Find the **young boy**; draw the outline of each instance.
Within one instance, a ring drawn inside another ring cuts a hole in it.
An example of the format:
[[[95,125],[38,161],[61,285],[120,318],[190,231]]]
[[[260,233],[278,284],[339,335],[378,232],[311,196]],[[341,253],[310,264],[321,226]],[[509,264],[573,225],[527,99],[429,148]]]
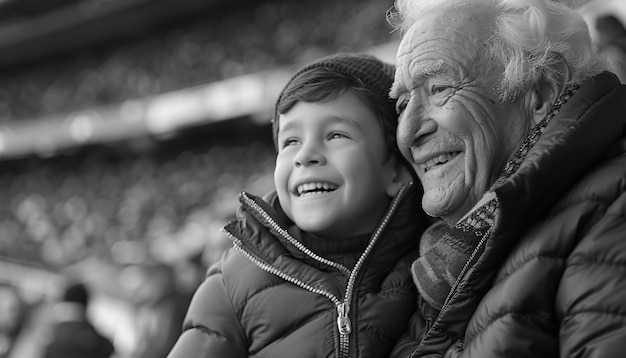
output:
[[[416,294],[408,265],[417,257],[417,240],[427,222],[419,207],[420,186],[412,183],[412,176],[395,144],[396,115],[395,104],[387,95],[393,80],[394,67],[371,56],[354,54],[338,54],[323,58],[301,69],[288,83],[278,99],[274,119],[274,137],[277,150],[275,173],[276,192],[260,198],[244,192],[240,197],[242,206],[236,219],[223,228],[234,244],[234,249],[227,252],[220,263],[211,268],[191,302],[182,333],[168,357],[386,357],[402,332],[415,308]]]

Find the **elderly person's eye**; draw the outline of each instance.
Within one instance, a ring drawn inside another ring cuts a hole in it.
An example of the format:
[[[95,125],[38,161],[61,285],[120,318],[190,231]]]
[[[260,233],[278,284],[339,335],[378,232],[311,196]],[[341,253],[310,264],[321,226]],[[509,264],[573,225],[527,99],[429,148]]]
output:
[[[397,114],[400,115],[405,110],[408,105],[409,101],[409,96],[405,94],[400,96],[399,97],[396,102],[396,106],[395,106]]]
[[[455,88],[451,85],[445,84],[440,84],[436,85],[430,85],[429,90],[430,103],[435,106],[441,106],[445,105],[455,92]]]
[[[431,94],[436,95],[436,94],[440,94],[452,89],[452,86],[448,85],[432,85],[431,88]]]

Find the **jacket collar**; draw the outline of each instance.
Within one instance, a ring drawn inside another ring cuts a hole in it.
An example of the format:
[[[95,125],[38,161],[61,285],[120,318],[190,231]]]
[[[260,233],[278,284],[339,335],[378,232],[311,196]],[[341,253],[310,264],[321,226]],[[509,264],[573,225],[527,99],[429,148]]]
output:
[[[542,216],[577,180],[603,157],[610,147],[624,137],[626,129],[626,118],[623,114],[626,109],[626,86],[621,86],[616,76],[610,73],[602,73],[583,83],[581,87],[555,117],[550,121],[540,139],[529,152],[518,170],[503,183],[494,189],[500,201],[500,215],[496,230],[500,232],[514,231],[525,227],[536,218]]]
[[[302,250],[286,239],[281,232],[288,232],[294,238],[305,234],[297,229],[286,216],[280,207],[276,194],[273,192],[261,198],[247,193],[242,193],[240,199],[242,206],[238,212],[237,219],[230,222],[225,226],[224,230],[237,239],[241,248],[278,270],[298,279],[323,284],[333,280],[324,279],[330,274],[321,271],[314,266],[302,264]],[[374,249],[376,253],[368,256],[368,268],[373,267],[390,270],[401,257],[417,248],[420,234],[427,224],[427,220],[420,207],[421,186],[411,183],[406,186],[403,196],[399,198],[397,207],[391,212],[387,212],[391,219],[385,227],[382,236],[377,242]]]

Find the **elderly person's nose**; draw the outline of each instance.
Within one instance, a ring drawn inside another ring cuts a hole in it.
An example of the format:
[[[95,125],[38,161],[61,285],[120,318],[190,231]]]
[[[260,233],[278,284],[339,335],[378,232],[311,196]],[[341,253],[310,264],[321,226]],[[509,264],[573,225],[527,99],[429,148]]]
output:
[[[417,110],[414,105],[408,105],[400,116],[397,131],[397,142],[399,147],[410,148],[416,146],[420,138],[424,136],[431,126],[426,125],[427,121],[424,115],[425,114],[423,110]]]

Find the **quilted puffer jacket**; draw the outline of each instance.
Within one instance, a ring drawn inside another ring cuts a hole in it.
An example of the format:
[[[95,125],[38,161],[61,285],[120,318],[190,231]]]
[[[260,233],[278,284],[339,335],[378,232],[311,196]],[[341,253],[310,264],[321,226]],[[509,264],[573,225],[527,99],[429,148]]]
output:
[[[417,256],[417,240],[426,225],[420,215],[418,187],[411,184],[404,187],[392,202],[386,215],[371,238],[366,237],[364,253],[355,254],[353,269],[319,256],[301,243],[297,238],[305,234],[289,223],[277,204],[275,194],[264,200],[246,193],[239,196],[242,206],[237,219],[226,226],[224,230],[233,241],[234,248],[227,252],[220,263],[210,269],[206,278],[194,295],[184,323],[184,330],[168,358],[243,357],[301,358],[306,357],[387,357],[416,308],[416,292],[408,266]]]
[[[519,170],[495,189],[500,202],[500,214],[496,219],[494,230],[477,262],[461,276],[439,314],[424,304],[412,320],[410,331],[395,348],[392,357],[472,357],[476,358],[505,357],[626,357],[626,90],[612,74],[603,73],[584,84],[550,122],[539,140],[527,155]]]

